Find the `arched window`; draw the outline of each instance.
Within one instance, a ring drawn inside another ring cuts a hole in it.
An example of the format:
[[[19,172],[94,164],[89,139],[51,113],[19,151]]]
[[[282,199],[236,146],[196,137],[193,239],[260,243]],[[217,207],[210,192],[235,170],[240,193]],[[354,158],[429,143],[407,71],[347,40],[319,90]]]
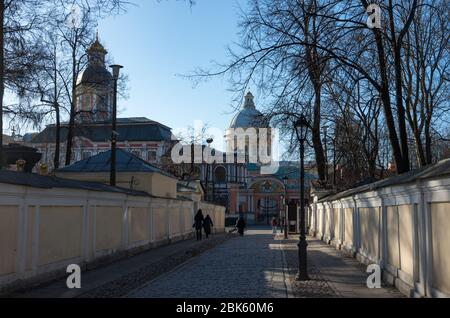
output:
[[[215,170],[215,178],[214,178],[216,183],[225,183],[227,180],[226,181],[227,177],[226,169],[223,167],[217,167]]]
[[[192,173],[192,177],[196,178],[200,178],[201,176],[201,170],[199,166],[194,166],[193,172]]]

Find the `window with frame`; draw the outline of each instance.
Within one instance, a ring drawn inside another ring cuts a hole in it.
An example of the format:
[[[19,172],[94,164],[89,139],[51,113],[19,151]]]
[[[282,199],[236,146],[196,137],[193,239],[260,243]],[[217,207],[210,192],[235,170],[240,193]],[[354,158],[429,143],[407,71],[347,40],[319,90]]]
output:
[[[157,160],[157,151],[155,150],[149,150],[147,156],[147,160],[150,162],[156,162]]]
[[[225,168],[223,167],[217,167],[215,170],[215,182],[220,183],[225,183],[227,178],[227,173]]]
[[[131,153],[135,156],[141,158],[142,154],[143,153],[139,150],[132,150]]]
[[[82,158],[80,159],[84,160],[89,158],[92,157],[92,152],[88,151],[83,151],[82,154]]]

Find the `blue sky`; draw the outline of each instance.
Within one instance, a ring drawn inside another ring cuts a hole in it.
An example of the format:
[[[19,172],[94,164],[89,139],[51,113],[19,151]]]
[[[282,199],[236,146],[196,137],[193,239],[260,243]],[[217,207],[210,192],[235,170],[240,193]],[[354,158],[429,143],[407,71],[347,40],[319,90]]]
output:
[[[100,39],[107,48],[115,62],[124,65],[124,70],[129,76],[129,99],[120,101],[120,108],[124,110],[120,115],[121,117],[144,116],[162,123],[175,129],[194,125],[194,120],[201,120],[210,126],[225,129],[233,117],[232,94],[227,91],[228,85],[226,79],[217,78],[194,87],[192,82],[176,75],[190,73],[197,67],[207,67],[214,60],[221,62],[227,61],[226,46],[238,40],[238,18],[239,6],[245,6],[246,0],[198,0],[195,6],[191,8],[185,2],[172,0],[134,0],[138,7],[131,7],[127,14],[109,18],[100,22],[99,27]]]

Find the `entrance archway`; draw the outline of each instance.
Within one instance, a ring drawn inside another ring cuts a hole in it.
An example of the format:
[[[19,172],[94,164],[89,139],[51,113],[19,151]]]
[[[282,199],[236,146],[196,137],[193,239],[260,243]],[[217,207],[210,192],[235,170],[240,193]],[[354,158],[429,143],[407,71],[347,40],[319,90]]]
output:
[[[267,177],[269,178],[261,178],[252,183],[249,187],[253,192],[254,206],[254,218],[256,224],[265,225],[270,225],[273,218],[276,217],[277,219],[281,218],[282,211],[283,207],[282,196],[284,193],[284,186],[282,182],[275,178]]]

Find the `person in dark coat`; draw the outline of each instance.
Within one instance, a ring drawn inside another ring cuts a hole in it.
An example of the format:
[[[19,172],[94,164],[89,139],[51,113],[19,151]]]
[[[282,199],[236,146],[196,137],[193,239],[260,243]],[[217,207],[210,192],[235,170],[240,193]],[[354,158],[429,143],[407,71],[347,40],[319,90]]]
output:
[[[243,217],[242,216],[237,220],[236,227],[238,230],[238,232],[240,236],[244,236],[244,231],[246,227],[246,223]]]
[[[194,220],[195,221],[194,226],[196,233],[197,241],[201,241],[202,239],[202,231],[204,222],[204,218],[201,208],[197,213]]]
[[[206,236],[206,238],[209,238],[209,234],[210,236],[212,232],[212,227],[214,226],[212,220],[208,214],[204,220],[203,226]]]

